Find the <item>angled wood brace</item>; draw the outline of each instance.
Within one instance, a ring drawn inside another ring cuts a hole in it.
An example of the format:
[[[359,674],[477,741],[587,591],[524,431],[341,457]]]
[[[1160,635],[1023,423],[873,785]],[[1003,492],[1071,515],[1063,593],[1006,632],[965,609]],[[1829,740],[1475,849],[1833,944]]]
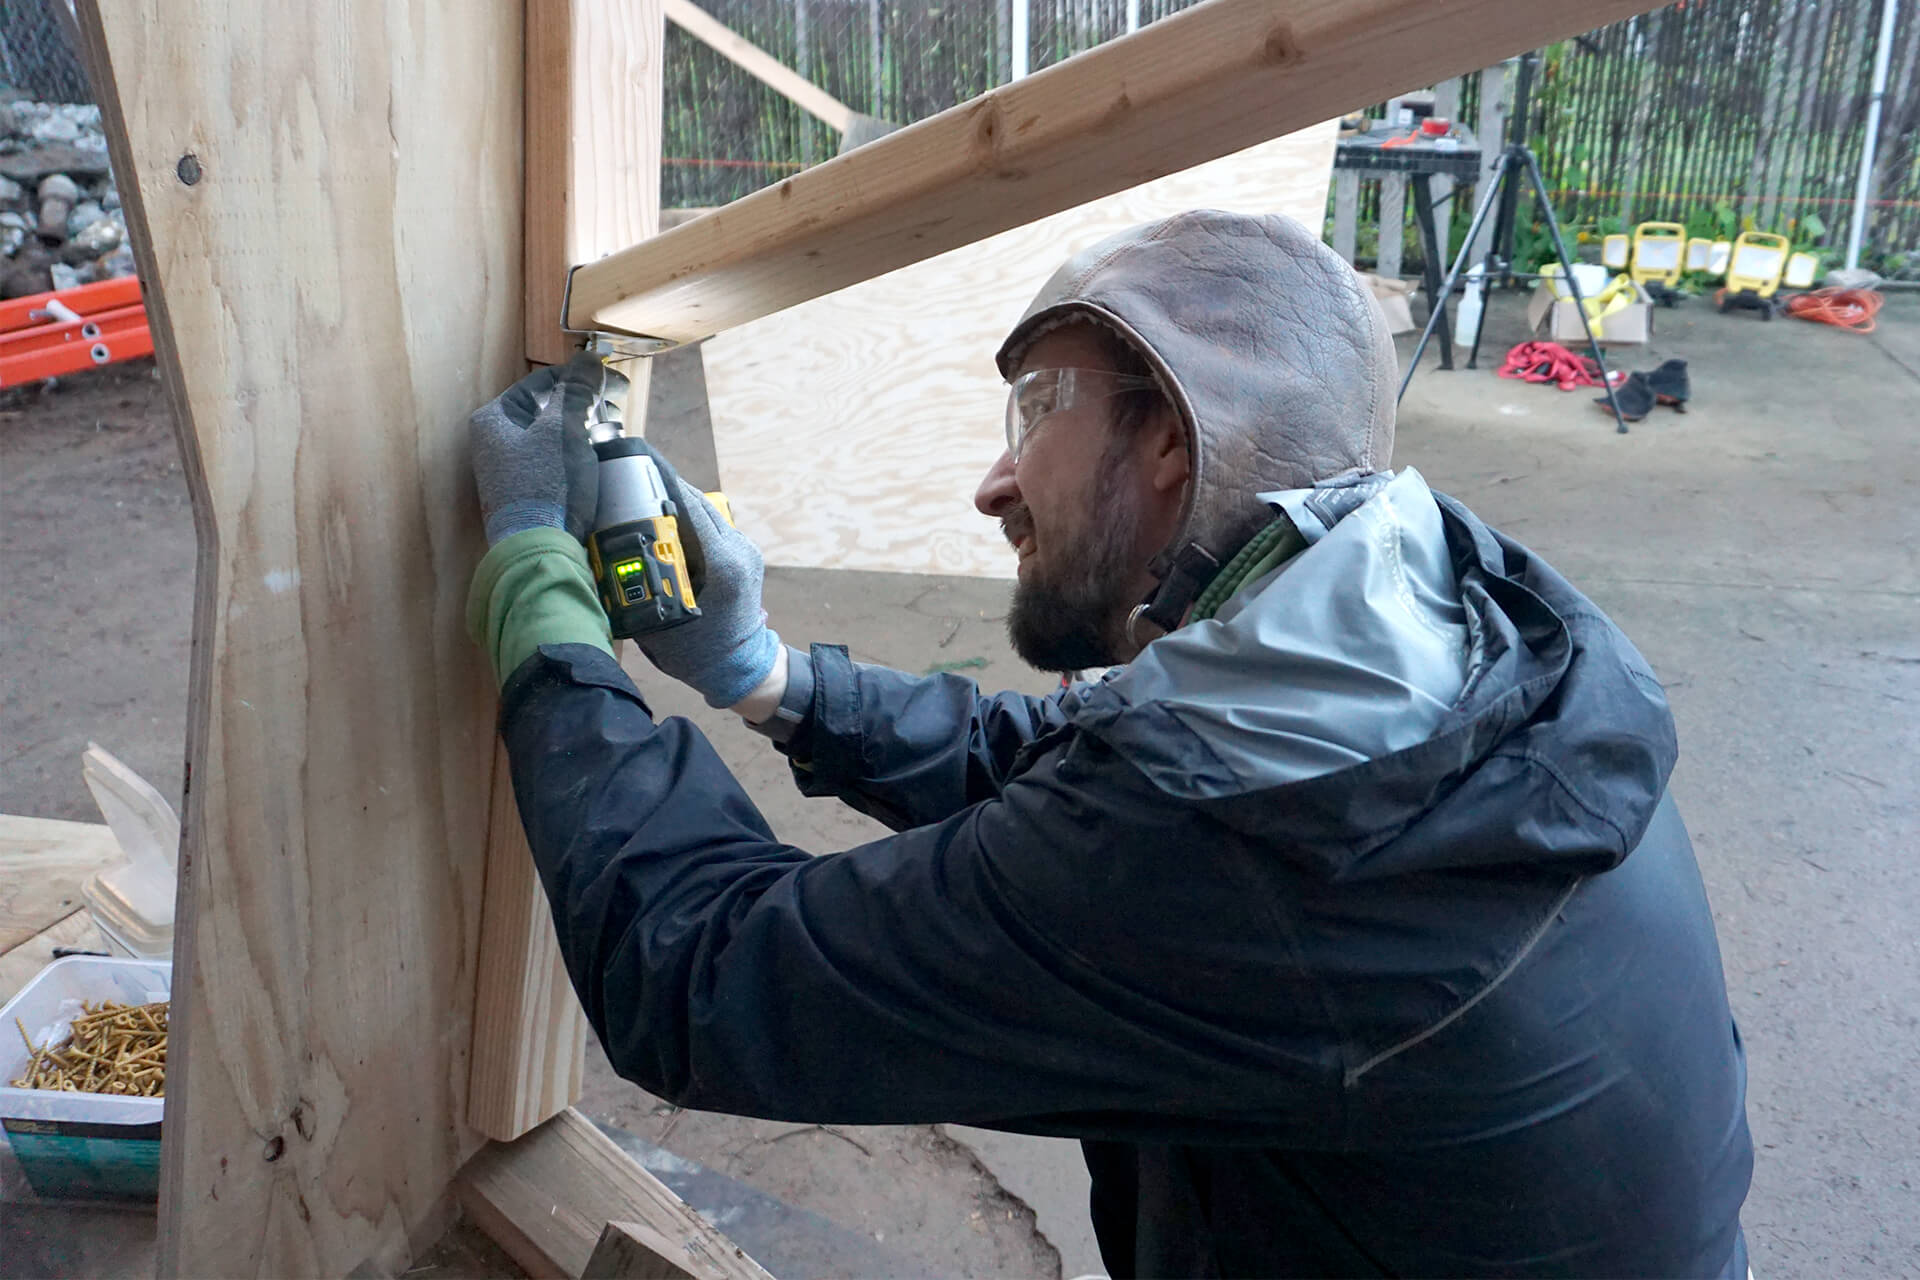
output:
[[[1512,0],[1210,0],[849,152],[572,273],[566,314],[569,328],[646,336],[669,344],[690,342],[1076,205],[1233,152],[1398,92],[1479,68],[1514,52],[1646,10],[1647,0],[1544,0],[1533,4]]]

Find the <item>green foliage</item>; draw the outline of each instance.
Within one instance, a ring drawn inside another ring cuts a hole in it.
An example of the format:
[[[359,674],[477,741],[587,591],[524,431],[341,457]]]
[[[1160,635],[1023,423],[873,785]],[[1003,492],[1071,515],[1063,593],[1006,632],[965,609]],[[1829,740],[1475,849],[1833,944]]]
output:
[[[1730,203],[1721,200],[1710,207],[1695,207],[1688,212],[1684,220],[1684,225],[1690,238],[1702,238],[1710,240],[1726,239],[1731,240],[1736,233],[1738,222],[1736,212]]]
[[[1523,273],[1537,273],[1545,263],[1556,259],[1552,237],[1543,219],[1517,221],[1514,238],[1514,270]],[[1570,245],[1569,252],[1574,252]]]

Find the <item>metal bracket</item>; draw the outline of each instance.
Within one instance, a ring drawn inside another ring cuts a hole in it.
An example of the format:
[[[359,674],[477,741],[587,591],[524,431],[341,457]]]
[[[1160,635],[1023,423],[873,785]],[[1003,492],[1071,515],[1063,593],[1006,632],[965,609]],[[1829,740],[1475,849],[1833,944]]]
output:
[[[591,329],[574,329],[567,324],[574,274],[586,264],[576,264],[568,268],[563,294],[559,321],[561,330],[568,334],[585,338],[587,347],[599,353],[624,359],[651,357],[680,345],[670,340],[646,336]]]

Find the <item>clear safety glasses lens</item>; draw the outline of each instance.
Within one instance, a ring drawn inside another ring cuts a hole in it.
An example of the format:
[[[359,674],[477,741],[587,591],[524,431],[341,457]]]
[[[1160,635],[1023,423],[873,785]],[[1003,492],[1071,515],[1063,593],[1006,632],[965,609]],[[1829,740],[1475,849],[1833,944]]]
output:
[[[1068,368],[1035,370],[1019,375],[1010,385],[1005,421],[1007,448],[1015,461],[1019,459],[1024,442],[1046,417],[1085,403],[1133,391],[1155,388],[1158,384],[1151,378],[1099,370]]]

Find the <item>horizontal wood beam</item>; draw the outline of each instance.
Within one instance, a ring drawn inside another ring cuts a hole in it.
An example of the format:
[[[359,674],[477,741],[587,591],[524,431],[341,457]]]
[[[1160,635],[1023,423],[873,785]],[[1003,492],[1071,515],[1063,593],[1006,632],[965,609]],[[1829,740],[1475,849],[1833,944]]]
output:
[[[1643,11],[1649,0],[1236,0],[1210,0],[788,178],[714,212],[573,272],[568,325],[687,343],[1108,194],[1232,153],[1395,93],[1479,68],[1508,54]]]
[[[691,0],[664,0],[665,18],[837,132],[846,133],[854,122],[855,112],[806,78],[705,12]]]

